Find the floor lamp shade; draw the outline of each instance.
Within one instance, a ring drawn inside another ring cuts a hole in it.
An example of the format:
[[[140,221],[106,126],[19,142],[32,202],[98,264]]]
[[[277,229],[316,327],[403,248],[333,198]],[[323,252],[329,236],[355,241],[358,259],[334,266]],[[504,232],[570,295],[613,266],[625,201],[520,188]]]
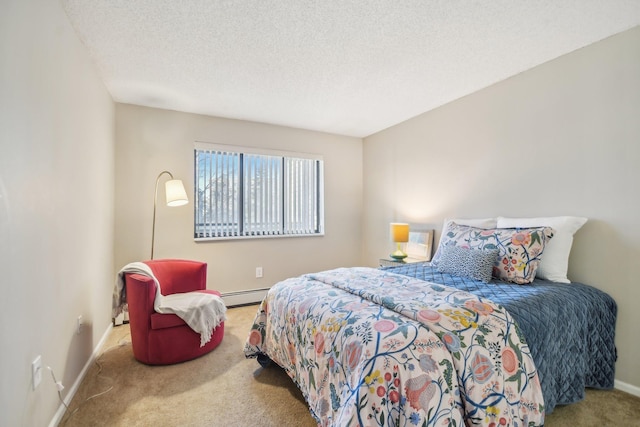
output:
[[[165,185],[166,197],[166,201],[167,205],[172,207],[184,205],[188,203],[188,200],[184,186],[181,180],[174,179],[166,182]]]
[[[155,185],[154,201],[151,248],[151,255],[150,260],[154,258],[155,229],[158,192],[158,185],[161,177],[165,174],[169,175],[170,180],[165,183],[165,188],[166,204],[171,207],[180,206],[187,204],[188,200],[184,186],[181,180],[175,179],[169,171],[162,171],[157,177]]]

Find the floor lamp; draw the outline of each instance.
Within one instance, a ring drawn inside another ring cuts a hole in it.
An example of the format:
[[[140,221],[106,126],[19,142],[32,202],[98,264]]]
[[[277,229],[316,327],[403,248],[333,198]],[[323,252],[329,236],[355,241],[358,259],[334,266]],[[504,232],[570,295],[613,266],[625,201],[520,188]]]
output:
[[[188,200],[185,189],[181,180],[175,179],[171,173],[165,170],[160,173],[157,177],[155,186],[152,233],[151,252],[151,260],[153,260],[154,254],[155,228],[158,186],[160,179],[163,174],[168,174],[171,179],[165,183],[166,205],[172,207],[188,204]]]

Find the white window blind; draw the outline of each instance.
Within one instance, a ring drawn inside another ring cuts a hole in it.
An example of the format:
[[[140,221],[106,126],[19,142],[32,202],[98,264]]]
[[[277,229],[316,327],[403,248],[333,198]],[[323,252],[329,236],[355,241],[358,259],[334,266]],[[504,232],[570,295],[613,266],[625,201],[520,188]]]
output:
[[[243,159],[244,213],[242,234],[246,236],[271,235],[276,235],[281,233],[283,229],[283,219],[281,202],[282,196],[282,158],[280,157],[262,155],[242,154]]]
[[[195,193],[195,212],[196,236],[222,236],[227,237],[240,235],[240,224],[238,218],[240,210],[240,181],[239,177],[240,165],[240,154],[221,151],[212,151],[208,152],[196,150],[195,155],[196,184]]]
[[[317,227],[319,206],[318,205],[319,196],[318,194],[319,188],[318,175],[314,166],[315,162],[309,159],[293,158],[288,157],[284,159],[284,167],[286,176],[285,183],[285,219],[284,230],[286,234],[312,234]]]
[[[323,161],[317,156],[261,150],[244,149],[231,152],[228,147],[209,144],[198,144],[194,152],[195,164],[195,197],[194,236],[196,240],[305,235],[320,235],[324,233],[323,214]]]

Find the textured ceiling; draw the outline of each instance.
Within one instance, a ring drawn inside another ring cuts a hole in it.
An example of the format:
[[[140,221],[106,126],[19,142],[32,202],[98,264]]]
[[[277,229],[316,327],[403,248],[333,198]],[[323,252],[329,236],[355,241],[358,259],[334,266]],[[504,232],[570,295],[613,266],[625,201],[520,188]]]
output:
[[[640,24],[640,0],[514,0],[478,1],[464,0],[410,1],[286,0],[224,1],[202,0],[61,0],[72,24],[92,56],[111,95],[118,102],[297,127],[359,137],[367,136],[557,57]]]

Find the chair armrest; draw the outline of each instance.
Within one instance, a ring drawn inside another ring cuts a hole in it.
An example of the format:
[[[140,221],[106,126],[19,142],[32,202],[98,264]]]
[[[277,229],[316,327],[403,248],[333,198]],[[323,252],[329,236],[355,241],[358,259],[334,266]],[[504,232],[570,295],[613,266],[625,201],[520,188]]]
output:
[[[188,260],[166,259],[161,260],[152,260],[144,262],[150,267],[160,284],[161,290],[163,295],[201,290],[206,289],[206,282],[207,264],[202,262]]]
[[[152,279],[144,275],[127,273],[125,275],[125,282],[127,297],[127,301],[129,308],[130,321],[142,327],[148,324],[148,316],[154,312],[154,304],[156,293],[156,286]]]

